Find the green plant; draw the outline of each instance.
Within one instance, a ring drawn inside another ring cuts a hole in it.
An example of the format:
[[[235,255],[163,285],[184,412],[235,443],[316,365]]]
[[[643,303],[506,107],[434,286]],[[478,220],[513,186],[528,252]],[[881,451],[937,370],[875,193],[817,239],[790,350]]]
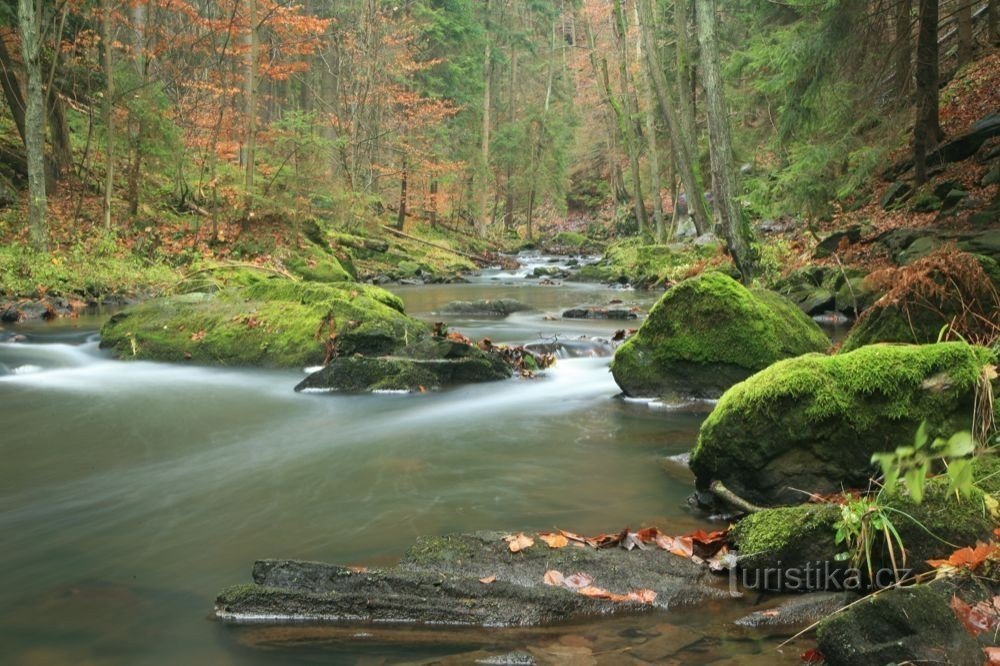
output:
[[[847,497],[847,501],[841,506],[841,514],[834,526],[836,532],[835,541],[837,545],[844,544],[847,550],[836,555],[835,559],[839,561],[849,560],[851,566],[857,569],[865,563],[870,580],[875,580],[872,556],[875,545],[880,541],[884,542],[886,551],[892,564],[894,577],[898,583],[900,567],[906,565],[906,553],[902,539],[890,516],[890,509],[885,506],[880,493],[874,496]]]
[[[901,478],[913,502],[918,504],[923,500],[926,479],[936,461],[941,461],[945,467],[949,481],[949,492],[957,492],[964,496],[969,494],[973,486],[972,464],[969,455],[975,452],[976,443],[971,433],[967,431],[957,432],[947,439],[937,438],[931,443],[927,431],[927,424],[924,420],[918,429],[912,446],[899,446],[892,452],[873,453],[872,462],[880,464],[883,475],[883,490],[891,494],[896,493]]]

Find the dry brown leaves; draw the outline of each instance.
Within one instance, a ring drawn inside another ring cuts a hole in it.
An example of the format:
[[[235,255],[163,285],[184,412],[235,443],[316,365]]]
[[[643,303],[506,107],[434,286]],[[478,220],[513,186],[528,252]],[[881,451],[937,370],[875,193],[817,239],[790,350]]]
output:
[[[523,533],[523,532],[516,535],[508,535],[504,537],[504,541],[507,542],[510,552],[517,553],[527,549],[534,545],[534,540]]]
[[[995,543],[988,543],[977,542],[976,546],[957,549],[946,559],[937,559],[927,560],[928,564],[937,569],[946,567],[957,568],[966,568],[973,572],[986,561],[1000,552],[1000,547]]]
[[[551,586],[562,587],[578,594],[592,598],[606,599],[616,603],[631,603],[650,604],[654,603],[657,596],[655,591],[648,589],[633,590],[623,594],[617,594],[596,586],[592,577],[583,573],[577,573],[566,577],[559,570],[547,570],[543,577],[543,584]]]

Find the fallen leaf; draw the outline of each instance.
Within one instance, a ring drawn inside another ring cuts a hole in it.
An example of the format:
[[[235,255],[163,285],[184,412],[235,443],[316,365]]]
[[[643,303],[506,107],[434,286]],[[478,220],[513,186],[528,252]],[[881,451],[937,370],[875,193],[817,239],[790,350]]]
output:
[[[1000,666],[1000,647],[985,647],[983,650],[987,659],[988,666]]]
[[[569,541],[567,537],[562,534],[549,532],[539,533],[539,538],[548,545],[549,548],[556,549],[562,548],[568,545]]]
[[[569,589],[578,590],[592,586],[594,581],[592,577],[583,573],[576,573],[564,578],[562,585]]]
[[[662,549],[682,557],[689,558],[693,557],[693,540],[689,537],[672,537],[660,534],[656,541],[656,545]]]
[[[658,593],[649,589],[640,589],[629,592],[627,596],[628,600],[646,604],[650,604],[654,603]]]
[[[493,575],[478,579],[480,583],[487,585],[494,583],[497,579],[496,575]]]
[[[981,608],[979,604],[975,606],[970,606],[958,597],[953,595],[949,604],[956,616],[971,635],[976,636],[983,632],[988,630],[995,624],[997,619],[995,615],[992,617]]]
[[[968,547],[957,549],[946,559],[928,560],[927,563],[934,568],[940,568],[946,565],[957,568],[965,567],[973,571],[998,551],[998,546],[992,543],[986,544],[978,541],[975,547]]]
[[[810,664],[818,664],[823,662],[825,658],[820,651],[814,648],[807,650],[800,655],[800,658],[803,663]]]
[[[543,577],[543,582],[545,585],[556,586],[562,586],[565,579],[562,573],[556,570],[547,570]]]
[[[534,540],[527,536],[523,532],[516,535],[509,535],[504,537],[504,541],[508,543],[509,550],[514,553],[520,552],[534,545]]]
[[[587,586],[576,590],[577,593],[591,598],[602,598],[611,600],[613,596],[608,590],[592,586]]]
[[[637,533],[628,531],[621,543],[622,547],[629,551],[637,548],[644,551],[647,547]]]

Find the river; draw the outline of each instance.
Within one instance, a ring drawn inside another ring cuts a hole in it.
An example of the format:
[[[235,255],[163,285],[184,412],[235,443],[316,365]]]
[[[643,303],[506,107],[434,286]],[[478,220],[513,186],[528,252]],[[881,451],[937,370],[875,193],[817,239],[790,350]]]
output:
[[[302,395],[291,390],[304,373],[113,361],[96,347],[101,316],[6,328],[27,340],[0,344],[0,521],[0,662],[7,664],[148,664],[467,663],[519,650],[541,663],[795,663],[798,650],[775,653],[775,635],[733,626],[732,619],[760,607],[749,597],[713,605],[534,630],[460,630],[404,628],[230,627],[209,619],[215,593],[227,585],[248,581],[254,558],[295,558],[370,565],[391,564],[419,535],[483,529],[522,530],[566,529],[587,534],[651,525],[676,534],[719,525],[688,509],[691,474],[669,458],[692,448],[704,410],[621,400],[604,355],[564,357],[543,376],[417,395]],[[623,323],[559,319],[562,308],[621,299],[647,308],[658,295],[581,285],[539,286],[519,272],[487,271],[470,284],[397,287],[409,313],[426,320],[443,320],[469,335],[513,343],[609,335]],[[444,318],[435,312],[450,300],[513,297],[539,309],[498,320]]]

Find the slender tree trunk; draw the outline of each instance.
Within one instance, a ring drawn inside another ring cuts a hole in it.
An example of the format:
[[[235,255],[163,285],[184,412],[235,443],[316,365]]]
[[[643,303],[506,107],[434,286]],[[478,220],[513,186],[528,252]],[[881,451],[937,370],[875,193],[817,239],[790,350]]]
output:
[[[642,84],[642,93],[645,104],[644,118],[649,158],[651,196],[653,197],[653,213],[655,225],[655,238],[658,243],[663,243],[665,238],[664,218],[661,191],[661,179],[655,115],[654,109],[655,103],[652,96],[649,66],[643,59],[644,44],[641,30],[639,30],[636,43],[636,57],[641,70]],[[638,3],[633,3],[633,13],[636,26],[640,25]],[[658,59],[656,53],[651,53],[650,61]]]
[[[487,209],[489,176],[489,159],[491,119],[491,94],[492,72],[491,42],[492,38],[490,24],[491,0],[486,0],[484,25],[486,26],[484,43],[483,62],[483,79],[484,87],[481,131],[480,162],[477,176],[475,223],[477,234],[481,237],[485,236],[489,221],[491,216]]]
[[[723,92],[723,85],[716,33],[716,23],[715,0],[696,0],[698,30],[703,78],[708,107],[709,140],[716,208],[721,214],[723,231],[735,264],[741,274],[743,282],[749,284],[756,271],[757,259],[752,231],[745,219],[739,202],[736,178],[737,172],[733,152],[728,113]]]
[[[25,115],[25,140],[27,163],[29,195],[29,228],[33,246],[39,250],[47,249],[46,188],[45,175],[44,142],[45,111],[40,50],[40,7],[31,0],[18,0],[18,23],[20,30],[23,60],[25,65],[27,82],[27,101]]]
[[[245,209],[248,216],[252,214],[254,205],[254,189],[258,106],[257,93],[259,38],[258,23],[257,0],[248,0],[248,12],[249,16],[248,35],[249,47],[247,59],[246,104],[247,125],[246,144],[245,181],[244,187],[245,195]]]
[[[919,0],[919,27],[917,47],[916,84],[916,120],[914,126],[914,150],[915,178],[918,185],[927,181],[927,154],[935,149],[940,139],[938,77],[939,60],[938,45],[939,0]]]
[[[8,50],[4,41],[0,38],[0,77],[0,84],[22,142],[25,142],[25,111],[26,105],[14,67]]]
[[[111,0],[101,0],[102,18],[102,34],[104,67],[106,80],[104,107],[105,139],[105,157],[106,161],[103,206],[104,227],[109,231],[112,226],[112,200],[114,177],[114,146],[115,134],[114,129],[113,104],[115,92],[113,70]]]
[[[49,132],[52,146],[52,154],[53,169],[55,178],[60,179],[73,171],[73,161],[69,131],[65,115],[64,106],[61,99],[56,95],[54,91],[50,91],[47,104]]]
[[[402,162],[402,167],[400,185],[400,190],[398,212],[396,223],[396,227],[399,231],[404,229],[407,212],[407,198],[408,176],[408,165],[406,156],[404,154]]]
[[[676,163],[685,190],[688,194],[688,206],[698,233],[703,234],[710,230],[711,226],[709,222],[701,187],[694,162],[694,153],[690,151],[689,143],[683,135],[683,130],[677,112],[674,107],[667,81],[663,71],[651,57],[654,51],[655,38],[652,0],[640,0],[641,26],[645,41],[649,46],[645,51],[648,70],[651,74],[653,87],[661,113],[666,118],[676,155]],[[676,200],[674,206],[676,210]]]
[[[958,47],[957,54],[958,66],[961,67],[969,63],[972,59],[974,46],[972,16],[972,8],[973,0],[954,0],[957,4],[955,9],[957,24],[957,35]]]
[[[648,223],[642,190],[642,183],[639,162],[639,142],[635,122],[637,115],[633,97],[630,92],[631,78],[629,74],[627,36],[628,25],[620,0],[614,0],[613,6],[614,32],[618,46],[619,81],[621,89],[621,99],[612,103],[625,144],[629,160],[630,171],[633,182],[633,204],[638,225],[639,236],[646,235]],[[607,76],[607,63],[604,59],[605,78]],[[608,93],[611,98],[610,84],[608,85]]]
[[[674,19],[676,38],[676,63],[675,74],[678,93],[678,106],[681,127],[683,134],[680,140],[687,143],[689,153],[696,156],[697,130],[695,120],[694,101],[693,96],[696,89],[691,43],[688,35],[690,19],[688,10],[691,0],[674,0]],[[694,198],[694,194],[689,194],[689,200]],[[695,166],[697,174],[697,164]]]
[[[438,206],[438,181],[436,178],[432,177],[429,188],[429,192],[430,212],[429,210],[430,223],[432,227],[436,227],[438,214],[437,210]]]
[[[912,0],[897,0],[895,19],[894,56],[895,84],[898,95],[907,95],[912,88]]]
[[[129,129],[130,131],[129,142],[132,155],[128,168],[128,199],[129,215],[133,217],[137,216],[140,199],[140,187],[145,129],[145,109],[136,110],[132,108],[132,118]],[[146,36],[147,6],[142,1],[132,7],[132,36],[133,64],[142,86],[142,91],[133,104],[143,104],[142,98],[149,84],[149,72],[145,57],[146,47]]]

